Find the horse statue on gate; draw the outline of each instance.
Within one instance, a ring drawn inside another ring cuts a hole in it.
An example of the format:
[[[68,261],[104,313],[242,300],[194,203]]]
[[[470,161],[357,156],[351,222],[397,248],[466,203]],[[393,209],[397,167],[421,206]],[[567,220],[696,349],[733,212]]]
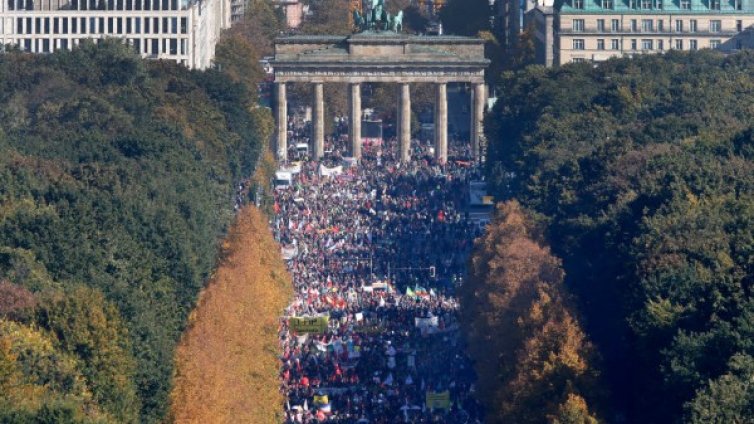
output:
[[[391,18],[391,30],[395,32],[402,32],[403,30],[403,17],[404,13],[401,9],[396,15]]]
[[[361,10],[353,10],[353,22],[355,27],[360,31],[374,30],[379,31],[388,31],[399,32],[403,30],[403,19],[404,15],[403,11],[398,12],[395,16],[391,16],[385,7],[385,0],[371,0],[370,7],[363,15]]]
[[[354,10],[353,13],[353,22],[356,27],[360,29],[358,30],[363,30],[363,29],[365,25],[365,21],[361,14],[358,10]]]

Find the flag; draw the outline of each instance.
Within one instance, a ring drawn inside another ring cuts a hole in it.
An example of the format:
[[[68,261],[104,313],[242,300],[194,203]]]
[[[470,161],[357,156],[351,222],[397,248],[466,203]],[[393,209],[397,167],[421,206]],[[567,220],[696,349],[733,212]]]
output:
[[[414,291],[416,296],[423,297],[429,296],[429,294],[426,289],[420,286],[415,286]]]
[[[406,292],[406,296],[408,297],[412,297],[412,298],[416,296],[415,292],[409,287],[407,287]]]

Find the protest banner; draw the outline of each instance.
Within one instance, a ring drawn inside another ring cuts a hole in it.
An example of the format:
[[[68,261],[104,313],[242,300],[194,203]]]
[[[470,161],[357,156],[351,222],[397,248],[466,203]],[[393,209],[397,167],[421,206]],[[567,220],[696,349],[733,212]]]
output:
[[[328,327],[329,316],[320,316],[318,317],[291,317],[289,320],[289,324],[291,331],[299,333],[324,333]]]
[[[298,248],[295,246],[290,246],[286,247],[282,247],[281,249],[281,253],[283,257],[284,260],[289,260],[293,259],[297,254],[298,256]]]
[[[438,317],[434,317],[422,318],[417,317],[415,320],[415,327],[420,329],[422,335],[431,334],[437,331],[439,326],[439,321]]]
[[[426,405],[428,409],[441,409],[450,410],[450,395],[449,391],[439,392],[429,392],[429,390],[426,394]]]
[[[341,175],[343,172],[343,166],[338,166],[331,168],[325,167],[324,165],[320,164],[320,175],[324,177],[328,177]]]

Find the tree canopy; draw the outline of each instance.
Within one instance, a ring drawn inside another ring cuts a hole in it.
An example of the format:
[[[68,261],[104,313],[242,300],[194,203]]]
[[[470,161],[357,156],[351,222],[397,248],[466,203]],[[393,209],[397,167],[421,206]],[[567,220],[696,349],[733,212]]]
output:
[[[119,42],[107,40],[48,55],[29,55],[11,51],[0,56],[0,208],[0,386],[14,380],[24,383],[12,391],[0,390],[1,422],[157,422],[163,419],[172,378],[174,349],[199,292],[216,263],[218,243],[233,217],[233,200],[238,182],[249,177],[269,136],[269,113],[255,109],[254,81],[216,70],[192,71],[171,62],[144,61]]]
[[[604,355],[614,414],[626,416],[629,422],[662,423],[685,422],[748,422],[753,420],[748,385],[741,380],[754,354],[751,325],[754,234],[754,129],[752,119],[754,100],[754,54],[746,52],[725,56],[711,50],[692,53],[675,52],[630,59],[614,59],[595,66],[574,64],[551,70],[536,66],[504,74],[499,91],[505,93],[485,122],[489,141],[487,174],[499,198],[516,198],[546,223],[546,236],[556,254],[563,258],[567,286],[576,294],[588,333]]]
[[[561,423],[591,423],[597,421],[584,398],[599,405],[601,398],[594,349],[581,329],[573,313],[568,294],[563,287],[563,273],[560,263],[542,243],[540,229],[516,201],[498,205],[497,214],[484,236],[477,239],[469,267],[469,277],[463,288],[461,300],[463,325],[479,377],[479,393],[488,408],[488,421],[494,423],[541,423],[546,421]]]

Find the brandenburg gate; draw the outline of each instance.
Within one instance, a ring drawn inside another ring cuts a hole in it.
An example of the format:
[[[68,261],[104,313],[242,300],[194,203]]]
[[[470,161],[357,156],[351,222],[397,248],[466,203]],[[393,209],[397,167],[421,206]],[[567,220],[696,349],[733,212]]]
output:
[[[410,83],[430,83],[436,86],[435,113],[435,156],[440,163],[447,162],[448,142],[448,118],[447,87],[448,83],[466,83],[472,86],[472,104],[471,149],[474,157],[478,158],[480,151],[480,138],[483,132],[482,122],[487,96],[484,81],[484,72],[490,62],[484,56],[484,41],[476,38],[449,36],[421,36],[401,34],[397,31],[382,31],[367,30],[350,36],[294,36],[279,38],[275,41],[275,54],[273,63],[276,93],[277,137],[277,155],[280,160],[287,161],[287,106],[286,83],[306,83],[312,85],[314,94],[312,151],[315,159],[322,158],[324,151],[324,108],[323,83],[348,83],[349,89],[351,155],[358,160],[362,151],[361,134],[361,85],[369,82],[394,83],[400,85],[398,128],[401,160],[407,163],[410,159],[411,121]]]

